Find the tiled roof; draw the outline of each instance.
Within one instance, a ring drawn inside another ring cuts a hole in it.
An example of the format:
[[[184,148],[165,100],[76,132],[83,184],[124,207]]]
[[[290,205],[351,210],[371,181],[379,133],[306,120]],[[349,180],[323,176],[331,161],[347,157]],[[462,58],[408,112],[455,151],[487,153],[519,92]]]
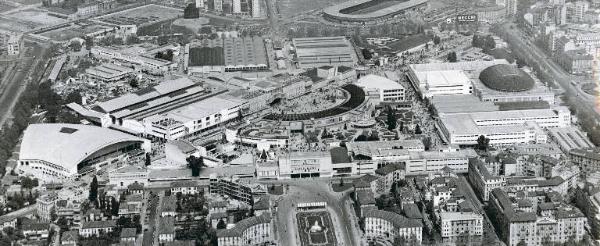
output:
[[[364,211],[364,217],[367,218],[371,217],[376,218],[382,219],[390,222],[397,228],[407,228],[422,227],[422,222],[418,219],[411,219],[395,213],[382,210],[374,209]]]
[[[271,218],[269,214],[270,213],[264,213],[259,216],[251,217],[238,222],[234,227],[229,229],[225,229],[217,231],[217,237],[221,238],[222,237],[240,237],[246,229],[252,226],[260,224],[269,223],[271,222]]]
[[[82,229],[99,228],[109,228],[116,227],[116,221],[114,220],[107,220],[105,221],[84,221],[82,224]]]

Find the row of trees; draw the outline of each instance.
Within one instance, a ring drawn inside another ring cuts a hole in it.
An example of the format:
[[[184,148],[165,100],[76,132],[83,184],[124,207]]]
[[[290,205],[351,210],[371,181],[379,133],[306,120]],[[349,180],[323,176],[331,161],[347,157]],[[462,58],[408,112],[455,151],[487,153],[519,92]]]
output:
[[[484,51],[488,51],[493,49],[497,46],[496,45],[494,38],[490,35],[485,36],[481,36],[477,34],[473,35],[472,44],[473,47],[477,47],[483,49]]]

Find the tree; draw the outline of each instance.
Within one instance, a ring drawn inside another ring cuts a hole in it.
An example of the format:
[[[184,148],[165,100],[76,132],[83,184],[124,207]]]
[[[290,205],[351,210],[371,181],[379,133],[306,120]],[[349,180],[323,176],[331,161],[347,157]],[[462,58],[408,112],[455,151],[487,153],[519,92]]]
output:
[[[82,104],[82,97],[79,90],[74,90],[76,91],[73,91],[68,94],[64,103],[66,104],[73,103],[73,102],[78,104]]]
[[[91,49],[94,45],[94,39],[91,37],[85,37],[85,42],[86,50],[91,50]]]
[[[243,119],[243,115],[241,111],[242,110],[238,110],[237,119],[238,121],[242,121]]]
[[[219,222],[218,222],[216,227],[218,228],[216,229],[226,229],[226,222],[225,224],[224,220],[220,219]]]
[[[519,58],[518,59],[517,57],[516,62],[518,68],[523,68],[521,67],[527,66],[527,63],[523,60]]]
[[[150,153],[146,153],[145,156],[145,166],[150,166],[151,164],[151,160]]]
[[[364,141],[368,141],[368,137],[365,135],[361,135],[363,134],[359,135],[358,137],[355,137],[357,138],[353,141],[357,142]]]
[[[188,167],[190,167],[192,172],[192,176],[196,177],[199,176],[200,171],[203,166],[204,166],[203,162],[203,158],[201,157],[200,157],[191,156],[186,159],[188,163]]]
[[[118,201],[113,197],[111,197],[111,209],[110,211],[113,216],[118,216],[119,212],[119,207],[120,205]]]
[[[477,146],[476,144],[477,149],[485,151],[489,148],[489,145],[490,139],[485,137],[484,135],[480,135],[477,140]]]
[[[184,19],[192,19],[199,18],[200,15],[199,10],[196,5],[195,3],[189,3],[184,10]]]
[[[58,216],[57,217],[57,213],[55,207],[53,207],[55,206],[51,207],[50,214],[50,219],[52,222],[56,221]]]
[[[494,38],[490,35],[488,35],[485,39],[485,41],[483,49],[486,50],[491,50],[495,48],[496,46],[496,44]]]
[[[436,35],[435,37],[434,35],[433,41],[435,45],[437,45],[441,43],[441,39],[440,37]]]
[[[422,139],[422,140],[424,147],[426,151],[430,150],[432,143],[431,137],[428,136]]]
[[[137,79],[135,78],[131,78],[128,83],[132,88],[137,88],[139,87],[139,83]]]
[[[367,139],[367,141],[379,141],[378,132],[375,130],[373,130]]]
[[[94,202],[97,200],[98,194],[98,183],[97,178],[95,175],[90,185],[89,197],[89,201]]]
[[[414,133],[418,135],[423,133],[422,132],[422,131],[419,125],[417,124],[415,128],[415,129]]]
[[[447,58],[448,61],[452,63],[457,62],[457,55],[455,51],[451,51],[453,52],[448,53]]]
[[[263,149],[261,154],[260,157],[261,160],[267,160],[268,158],[268,156],[265,150]]]
[[[69,46],[72,50],[77,52],[81,51],[82,45],[79,41],[72,41]]]
[[[397,117],[395,111],[391,108],[393,107],[388,106],[387,109],[387,118],[386,123],[388,127],[386,128],[391,131],[392,131],[396,128],[397,124]]]

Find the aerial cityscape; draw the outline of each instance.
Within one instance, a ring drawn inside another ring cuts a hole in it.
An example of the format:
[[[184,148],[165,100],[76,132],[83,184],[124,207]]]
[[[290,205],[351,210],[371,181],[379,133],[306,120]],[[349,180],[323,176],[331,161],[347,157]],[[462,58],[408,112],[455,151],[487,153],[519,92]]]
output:
[[[26,245],[239,246],[476,246],[600,246],[600,0],[0,0],[0,246]]]

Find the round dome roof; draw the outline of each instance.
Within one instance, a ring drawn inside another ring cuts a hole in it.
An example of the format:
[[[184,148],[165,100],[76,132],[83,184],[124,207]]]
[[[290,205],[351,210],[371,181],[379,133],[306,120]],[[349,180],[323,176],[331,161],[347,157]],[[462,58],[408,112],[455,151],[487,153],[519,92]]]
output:
[[[535,83],[534,81],[528,74],[512,65],[504,64],[497,65],[491,66],[485,69],[480,73],[479,78],[482,83],[489,88],[499,91],[510,92],[518,92],[530,90],[534,87]]]

